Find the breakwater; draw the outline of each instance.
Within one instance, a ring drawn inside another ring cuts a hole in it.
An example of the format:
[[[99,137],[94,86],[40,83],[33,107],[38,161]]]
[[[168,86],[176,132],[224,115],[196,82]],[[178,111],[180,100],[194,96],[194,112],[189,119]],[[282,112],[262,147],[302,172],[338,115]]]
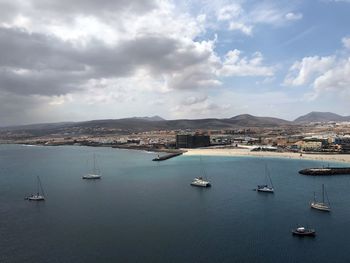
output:
[[[350,175],[350,167],[328,167],[324,168],[312,168],[304,169],[299,171],[299,174],[305,175],[318,176],[340,175],[344,175],[346,174]]]
[[[159,156],[155,158],[151,161],[164,161],[174,157],[176,157],[183,154],[182,152],[178,152],[176,153],[172,153],[161,156],[157,155]]]

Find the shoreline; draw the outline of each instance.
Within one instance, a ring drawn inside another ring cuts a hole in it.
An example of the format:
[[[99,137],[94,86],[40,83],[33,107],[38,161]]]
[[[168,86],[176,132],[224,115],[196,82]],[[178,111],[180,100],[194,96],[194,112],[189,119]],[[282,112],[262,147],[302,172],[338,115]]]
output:
[[[272,158],[290,159],[301,160],[311,160],[318,161],[333,162],[350,163],[350,154],[332,154],[310,153],[311,154],[304,153],[300,157],[300,153],[286,152],[253,152],[248,149],[207,149],[200,148],[196,149],[186,149],[186,152],[182,155],[187,156],[197,156],[201,155],[208,156],[238,157],[249,157]]]

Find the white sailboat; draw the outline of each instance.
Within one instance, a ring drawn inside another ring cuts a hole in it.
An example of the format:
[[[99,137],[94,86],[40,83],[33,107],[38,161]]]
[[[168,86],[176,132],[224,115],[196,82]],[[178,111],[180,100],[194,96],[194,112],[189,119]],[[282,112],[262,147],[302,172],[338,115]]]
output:
[[[93,158],[93,168],[92,172],[82,176],[82,179],[101,179],[101,177],[102,177],[99,169],[97,168],[96,163],[96,158],[94,153]]]
[[[45,196],[39,176],[37,176],[37,192],[36,194],[32,194],[24,198],[27,200],[32,201],[43,201],[45,200]]]
[[[204,174],[205,179],[201,176],[194,178],[192,182],[191,183],[192,186],[201,187],[210,187],[211,185],[211,183],[205,178],[207,177],[206,174],[205,169],[203,167],[201,157],[200,160],[202,172],[203,176]]]
[[[256,190],[259,192],[274,193],[274,189],[272,181],[268,170],[267,165],[265,165],[265,174],[266,184],[262,185],[258,185]],[[270,186],[269,184],[270,182]]]
[[[310,207],[314,209],[316,209],[321,211],[330,212],[331,210],[330,204],[328,198],[328,196],[324,186],[324,184],[322,184],[322,202],[317,202],[316,200],[315,191],[314,194],[314,200],[310,202]],[[328,201],[326,204],[325,201],[325,195],[326,193],[327,201]]]

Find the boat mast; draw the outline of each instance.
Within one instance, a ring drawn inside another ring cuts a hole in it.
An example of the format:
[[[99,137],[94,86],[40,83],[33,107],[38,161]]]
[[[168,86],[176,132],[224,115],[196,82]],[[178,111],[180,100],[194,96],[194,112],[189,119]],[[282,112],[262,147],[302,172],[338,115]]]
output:
[[[40,179],[38,175],[37,177],[37,192],[38,196],[40,192]]]
[[[207,179],[207,175],[203,165],[201,155],[200,158],[200,164],[202,172],[203,175],[205,179]]]
[[[273,184],[271,179],[269,171],[266,164],[265,165],[265,174],[267,183],[268,183],[267,178],[268,178],[272,188],[273,188]]]
[[[41,181],[39,176],[37,176],[38,182],[38,192],[39,194],[41,190],[41,193],[44,197],[45,195],[45,193],[42,186]]]
[[[322,184],[322,202],[324,205],[324,184]]]
[[[93,173],[96,174],[96,163],[95,152],[93,155]]]

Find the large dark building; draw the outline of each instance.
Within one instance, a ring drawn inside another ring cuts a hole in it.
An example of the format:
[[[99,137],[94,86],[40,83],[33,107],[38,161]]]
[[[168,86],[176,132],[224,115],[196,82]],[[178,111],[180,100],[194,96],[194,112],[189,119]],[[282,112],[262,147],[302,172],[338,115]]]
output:
[[[335,140],[335,144],[337,144],[341,146],[342,153],[343,152],[349,153],[350,151],[350,137],[337,137]]]
[[[177,135],[176,136],[176,147],[179,148],[188,148],[205,147],[210,146],[210,136],[206,135],[199,135],[183,134],[179,134]]]

